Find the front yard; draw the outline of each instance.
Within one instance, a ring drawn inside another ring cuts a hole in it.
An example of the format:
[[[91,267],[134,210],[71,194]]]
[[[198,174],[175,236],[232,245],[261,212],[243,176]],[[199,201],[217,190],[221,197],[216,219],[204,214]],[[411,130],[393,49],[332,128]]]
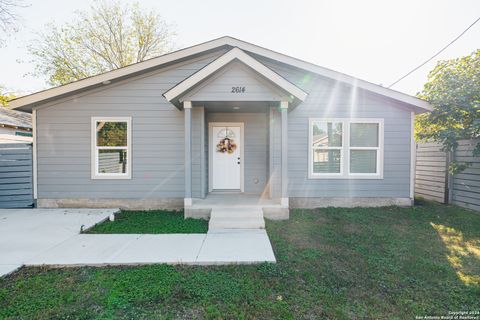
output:
[[[183,212],[175,211],[152,210],[150,211],[123,211],[115,215],[115,222],[107,221],[101,223],[86,231],[86,233],[99,234],[123,234],[127,233],[152,234],[191,233],[206,233],[208,230],[208,221],[200,219],[184,219]]]
[[[274,318],[278,319],[299,318],[377,318],[412,319],[416,316],[435,315],[447,315],[449,311],[480,311],[480,215],[459,208],[426,203],[412,208],[342,209],[293,210],[290,221],[267,222],[267,229],[279,263],[275,264],[206,267],[161,265],[134,267],[76,268],[55,269],[25,268],[0,280],[0,318],[146,318]]]

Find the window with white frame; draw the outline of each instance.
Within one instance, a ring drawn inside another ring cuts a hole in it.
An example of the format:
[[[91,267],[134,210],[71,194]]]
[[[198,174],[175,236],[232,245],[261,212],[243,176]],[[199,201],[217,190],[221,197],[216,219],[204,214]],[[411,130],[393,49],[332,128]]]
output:
[[[127,179],[131,178],[131,117],[119,117],[107,118],[93,117],[92,122],[92,179]]]
[[[312,121],[311,126],[312,165],[312,172],[315,174],[342,174],[343,130],[343,123],[335,121]]]
[[[379,179],[383,178],[383,119],[310,119],[309,130],[309,178],[352,178]]]
[[[360,122],[355,122],[351,121],[349,124],[350,133],[349,146],[349,174],[379,174],[380,135],[380,124],[377,122]]]

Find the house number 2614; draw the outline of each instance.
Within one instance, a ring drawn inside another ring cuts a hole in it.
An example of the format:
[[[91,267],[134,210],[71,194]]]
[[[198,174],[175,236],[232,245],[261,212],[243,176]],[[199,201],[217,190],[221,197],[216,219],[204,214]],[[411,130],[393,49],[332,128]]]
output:
[[[243,86],[244,87],[238,86],[234,86],[236,87],[232,87],[231,92],[232,93],[244,93],[246,90],[247,89]]]

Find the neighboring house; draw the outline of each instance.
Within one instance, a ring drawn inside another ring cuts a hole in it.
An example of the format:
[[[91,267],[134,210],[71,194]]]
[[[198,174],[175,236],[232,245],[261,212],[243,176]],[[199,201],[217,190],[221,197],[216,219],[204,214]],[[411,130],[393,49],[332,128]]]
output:
[[[0,143],[19,143],[32,142],[32,117],[30,113],[24,112],[8,109],[4,107],[0,107]]]
[[[292,207],[412,205],[414,191],[414,141],[412,136],[414,115],[431,110],[431,106],[423,100],[242,41],[229,37],[223,37],[103,74],[20,98],[10,102],[15,109],[34,113],[34,193],[39,207],[61,206],[117,206],[135,208],[157,208],[184,207],[189,215],[194,215],[195,203],[212,193],[231,192],[260,195],[275,200],[285,211]]]

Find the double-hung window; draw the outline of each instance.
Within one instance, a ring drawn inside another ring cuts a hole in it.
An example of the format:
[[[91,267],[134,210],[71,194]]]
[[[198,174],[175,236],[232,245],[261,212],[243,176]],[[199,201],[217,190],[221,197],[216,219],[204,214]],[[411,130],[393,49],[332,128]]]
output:
[[[366,122],[368,120],[353,120],[349,122],[349,133],[350,137],[349,142],[349,157],[348,166],[350,175],[354,175],[359,177],[366,176],[379,175],[381,162],[380,137],[381,123],[374,120]]]
[[[313,174],[330,175],[335,175],[340,176],[343,172],[343,136],[344,138],[343,129],[344,123],[337,121],[322,121],[312,120],[310,127],[311,149],[312,167],[311,167]]]
[[[92,120],[92,179],[131,179],[131,117],[112,117],[108,118],[94,117]]]
[[[317,178],[376,179],[383,179],[383,119],[372,119],[350,118],[348,119],[310,119],[309,126],[309,178],[313,179]]]

